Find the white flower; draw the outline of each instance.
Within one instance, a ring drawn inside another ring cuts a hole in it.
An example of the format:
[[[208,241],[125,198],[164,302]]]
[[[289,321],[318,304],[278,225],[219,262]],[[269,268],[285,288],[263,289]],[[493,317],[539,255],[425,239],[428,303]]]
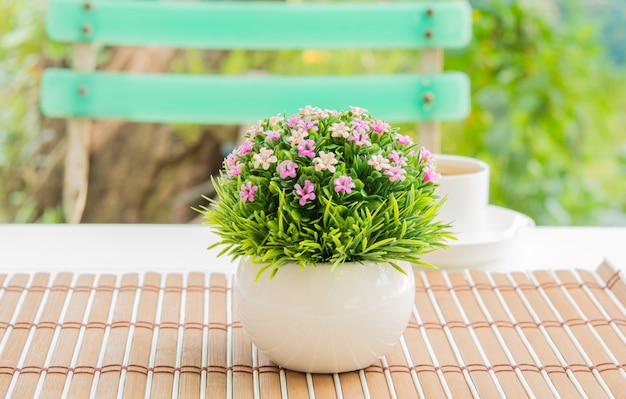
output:
[[[306,116],[310,116],[315,115],[319,108],[315,108],[310,106],[311,105],[307,105],[305,108],[301,108],[300,110],[300,114]]]
[[[254,161],[254,167],[257,168],[261,165],[263,169],[267,170],[271,163],[277,162],[277,157],[273,155],[274,151],[270,149],[265,148],[261,148],[259,154],[255,154],[253,157]]]
[[[381,155],[373,155],[369,161],[368,160],[368,165],[369,165],[373,166],[375,170],[379,171],[383,169],[387,169],[390,167],[390,163],[388,159],[385,158]]]
[[[348,138],[350,134],[350,128],[343,122],[339,122],[341,123],[333,123],[329,129],[328,130],[332,133],[332,137],[343,138]]]
[[[270,117],[269,122],[270,126],[272,127],[276,127],[280,122],[284,120],[284,118],[278,114],[276,116]]]
[[[260,121],[254,125],[253,124],[247,132],[251,135],[249,136],[252,138],[265,132],[261,126],[261,121]]]
[[[315,166],[316,171],[328,170],[332,173],[334,173],[336,169],[333,165],[337,164],[339,162],[335,158],[335,154],[331,152],[326,154],[324,151],[320,151],[319,156],[313,159]]]
[[[361,115],[366,112],[367,112],[367,110],[363,108],[358,107],[350,106],[351,112],[357,115]]]
[[[308,136],[308,132],[305,130],[301,128],[298,129],[292,132],[292,134],[288,139],[292,146],[298,145],[299,144]]]

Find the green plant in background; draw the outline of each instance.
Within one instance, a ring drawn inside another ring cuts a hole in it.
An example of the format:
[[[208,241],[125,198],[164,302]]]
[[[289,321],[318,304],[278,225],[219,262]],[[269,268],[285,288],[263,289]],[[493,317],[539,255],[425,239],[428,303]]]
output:
[[[469,49],[461,54],[450,54],[446,65],[452,69],[463,69],[469,73],[473,89],[472,114],[465,122],[446,125],[443,143],[445,152],[467,154],[484,159],[492,165],[492,202],[519,210],[532,216],[541,224],[626,224],[624,195],[626,184],[620,177],[620,158],[615,148],[626,144],[622,131],[626,128],[625,100],[626,80],[614,73],[595,39],[595,28],[583,20],[579,9],[569,8],[567,24],[548,21],[545,14],[512,2],[489,1],[475,8],[474,39]]]
[[[17,1],[13,0],[0,0],[0,82],[0,222],[24,222],[36,219],[43,222],[55,222],[61,220],[60,208],[52,208],[39,211],[33,197],[35,188],[42,178],[38,174],[40,170],[45,169],[46,157],[36,152],[38,147],[46,138],[46,132],[41,129],[38,102],[39,82],[44,51],[51,57],[58,54],[61,49],[46,42],[43,30],[43,21],[45,2],[38,0]]]
[[[330,262],[334,267],[345,262],[389,262],[400,271],[393,261],[406,261],[427,265],[420,260],[420,255],[441,247],[450,234],[445,229],[450,226],[434,220],[439,203],[434,191],[437,175],[431,154],[385,122],[375,119],[364,109],[352,107],[350,111],[337,112],[307,106],[298,114],[288,117],[276,116],[265,119],[244,134],[245,141],[227,157],[224,163],[225,173],[221,174],[216,189],[220,201],[208,199],[214,207],[201,209],[209,225],[215,226],[227,253],[234,257],[250,256],[254,262],[267,264],[259,273],[269,269],[272,276],[286,263],[298,263],[300,267]]]

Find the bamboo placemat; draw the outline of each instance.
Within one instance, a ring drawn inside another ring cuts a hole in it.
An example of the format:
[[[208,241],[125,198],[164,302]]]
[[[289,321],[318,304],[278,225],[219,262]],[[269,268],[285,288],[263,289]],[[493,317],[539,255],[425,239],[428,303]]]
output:
[[[330,375],[312,375],[280,369],[254,348],[241,328],[231,296],[230,278],[222,274],[127,274],[122,276],[58,273],[0,275],[0,397],[23,398],[145,398],[397,398],[495,398],[499,397],[626,398],[626,284],[616,271],[604,263],[596,272],[574,270],[509,273],[423,271],[416,274],[416,305],[412,319],[401,341],[379,362],[361,371]]]

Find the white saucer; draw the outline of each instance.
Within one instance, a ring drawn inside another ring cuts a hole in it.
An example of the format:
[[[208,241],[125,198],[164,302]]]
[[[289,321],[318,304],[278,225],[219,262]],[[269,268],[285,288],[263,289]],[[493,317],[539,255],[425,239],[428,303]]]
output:
[[[478,266],[498,258],[512,249],[521,235],[534,227],[535,223],[531,218],[521,213],[501,207],[490,205],[487,212],[487,231],[479,237],[465,238],[449,241],[446,249],[437,250],[423,256],[423,260],[441,268],[462,268]]]

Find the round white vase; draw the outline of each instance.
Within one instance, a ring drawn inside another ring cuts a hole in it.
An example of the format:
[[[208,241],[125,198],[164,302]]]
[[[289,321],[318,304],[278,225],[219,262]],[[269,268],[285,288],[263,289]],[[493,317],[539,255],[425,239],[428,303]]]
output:
[[[331,272],[330,265],[308,266],[302,269],[298,266],[290,264],[281,268],[271,280],[269,272],[263,274],[255,281],[256,275],[262,266],[251,262],[247,257],[239,263],[234,285],[234,293],[239,315],[243,328],[256,346],[278,365],[291,370],[315,373],[328,373],[352,371],[366,367],[373,363],[396,343],[406,328],[413,309],[415,296],[415,282],[410,264],[406,262],[396,262],[407,274],[401,273],[388,264],[364,263],[345,263]]]

